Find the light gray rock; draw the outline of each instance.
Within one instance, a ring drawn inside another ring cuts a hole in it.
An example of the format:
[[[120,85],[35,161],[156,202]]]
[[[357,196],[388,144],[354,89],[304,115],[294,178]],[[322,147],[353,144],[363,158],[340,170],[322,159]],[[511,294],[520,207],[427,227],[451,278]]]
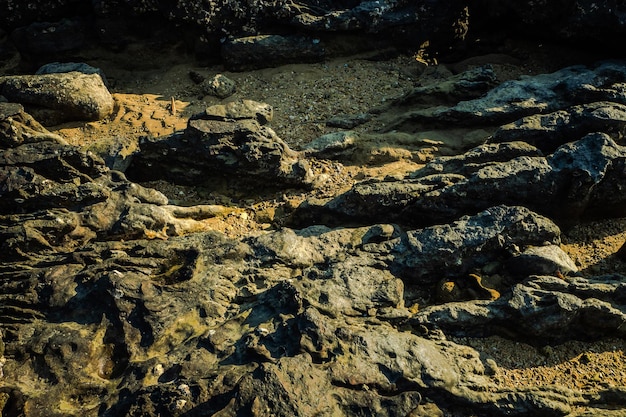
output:
[[[569,256],[557,245],[548,245],[544,246],[536,246],[528,247],[519,254],[506,261],[506,268],[512,274],[518,276],[543,275],[553,275],[560,274],[565,275],[578,272],[578,269]]]
[[[224,121],[231,121],[248,119],[255,120],[261,125],[269,124],[273,118],[273,110],[272,106],[266,103],[262,103],[251,100],[244,99],[223,104],[214,105],[206,108],[204,112],[193,116],[191,120],[200,119]]]
[[[98,74],[85,74],[77,72],[39,75],[21,75],[0,77],[0,95],[4,96],[11,101],[23,104],[29,113],[44,125],[52,125],[71,120],[99,120],[107,117],[113,112],[114,100]]]
[[[358,134],[356,132],[348,131],[342,131],[340,132],[334,132],[323,135],[315,139],[306,145],[303,150],[305,154],[319,158],[336,159],[348,153],[355,148],[359,138]]]

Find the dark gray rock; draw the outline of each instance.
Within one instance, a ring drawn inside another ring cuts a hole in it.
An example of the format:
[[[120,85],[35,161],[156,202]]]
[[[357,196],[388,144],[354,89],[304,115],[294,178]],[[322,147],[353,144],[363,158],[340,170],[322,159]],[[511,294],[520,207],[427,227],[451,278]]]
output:
[[[474,216],[462,218],[449,224],[429,227],[408,232],[406,242],[396,247],[396,254],[391,268],[402,276],[405,281],[412,284],[423,283],[433,283],[447,276],[459,276],[477,270],[491,262],[508,257],[513,247],[520,247],[540,245],[546,242],[560,244],[560,230],[553,222],[522,207],[513,207],[497,206],[488,209]]]
[[[405,125],[420,123],[430,125],[444,125],[453,123],[458,126],[497,125],[508,123],[530,115],[557,111],[575,105],[600,101],[610,101],[626,105],[626,97],[624,93],[623,85],[626,80],[626,65],[621,61],[601,63],[595,67],[573,66],[548,74],[543,74],[504,82],[491,90],[483,97],[461,101],[451,106],[432,107],[410,111],[400,117],[388,126],[388,129],[401,129]]]
[[[497,85],[497,78],[490,64],[473,68],[456,75],[421,86],[416,87],[404,96],[394,102],[394,105],[402,107],[409,106],[413,107],[417,106],[422,107],[438,105],[453,105],[462,100],[469,100],[478,98],[486,93]]]
[[[315,62],[322,60],[325,56],[325,49],[319,39],[306,36],[292,35],[260,35],[228,40],[222,45],[222,58],[227,69],[235,71],[248,70],[258,68],[280,66],[288,63]]]
[[[571,338],[590,339],[607,336],[622,337],[625,318],[623,311],[625,289],[622,276],[613,275],[586,278],[578,277],[533,276],[514,286],[511,292],[495,301],[477,301],[458,303],[453,303],[425,308],[416,315],[415,320],[427,326],[434,324],[447,334],[482,336],[499,334],[537,343],[557,342]]]
[[[37,67],[48,62],[70,57],[80,49],[88,45],[91,30],[88,19],[77,17],[73,14],[68,13],[65,19],[53,20],[48,16],[44,16],[40,21],[18,28],[11,33],[11,40],[18,50],[22,59]]]
[[[3,260],[18,259],[42,256],[59,251],[70,251],[96,239],[165,238],[169,235],[180,235],[197,228],[203,219],[223,214],[225,209],[219,206],[197,206],[191,210],[168,205],[168,199],[158,191],[142,187],[127,180],[122,173],[108,170],[101,159],[93,154],[65,144],[45,132],[41,134],[29,136],[29,141],[2,151],[0,155],[0,231],[2,249],[0,256]],[[20,126],[15,120],[11,120],[11,126]]]
[[[4,149],[17,146],[26,143],[44,141],[48,140],[55,141],[60,144],[66,144],[65,140],[59,136],[50,132],[46,129],[27,113],[24,110],[23,106],[17,103],[0,102],[0,148]]]
[[[53,74],[60,73],[79,72],[85,74],[98,74],[102,79],[106,87],[108,87],[108,83],[106,77],[104,73],[100,68],[96,68],[85,63],[71,62],[52,62],[54,63],[49,63],[42,66],[35,72],[35,75]]]
[[[589,133],[598,132],[604,132],[617,139],[623,138],[626,131],[626,105],[612,102],[596,102],[572,107],[547,114],[538,114],[522,118],[512,123],[501,126],[487,141],[494,143],[508,142],[522,140],[540,149],[545,153],[549,153],[565,143],[584,136]]]
[[[522,205],[549,217],[564,225],[570,224],[582,216],[624,215],[620,187],[625,150],[605,134],[590,134],[578,141],[561,147],[550,157],[531,156],[537,152],[532,147],[483,145],[468,153],[469,162],[465,165],[459,157],[437,159],[407,179],[358,183],[351,190],[328,201],[311,200],[302,204],[293,215],[292,222],[296,225],[319,223],[331,225],[346,221],[367,223],[396,222],[407,225],[420,226],[449,222],[463,215],[476,213],[495,205]],[[501,154],[493,157],[495,161],[513,157],[506,161],[481,163],[484,151],[486,155]]]
[[[204,93],[210,95],[223,99],[228,97],[232,95],[236,92],[236,85],[234,81],[225,76],[221,74],[216,74],[212,79],[202,82],[201,87]]]
[[[535,246],[527,248],[506,262],[506,267],[510,274],[524,277],[532,275],[555,275],[560,274],[565,275],[578,272],[578,268],[565,252],[559,246],[553,245],[547,245],[543,246]]]
[[[0,94],[4,96],[11,101],[23,104],[31,114],[44,125],[52,125],[67,121],[85,120],[89,121],[102,119],[107,117],[113,112],[114,100],[98,74],[85,74],[77,72],[40,75],[21,75],[0,77]]]
[[[131,177],[140,180],[166,179],[178,183],[191,184],[208,181],[212,178],[221,178],[238,185],[253,184],[271,187],[291,186],[308,187],[312,181],[312,175],[307,161],[294,151],[267,126],[263,126],[258,122],[265,123],[271,119],[271,107],[264,104],[245,100],[221,106],[210,107],[203,113],[191,118],[184,133],[166,138],[146,139],[140,146],[141,150],[134,158],[126,173]]]

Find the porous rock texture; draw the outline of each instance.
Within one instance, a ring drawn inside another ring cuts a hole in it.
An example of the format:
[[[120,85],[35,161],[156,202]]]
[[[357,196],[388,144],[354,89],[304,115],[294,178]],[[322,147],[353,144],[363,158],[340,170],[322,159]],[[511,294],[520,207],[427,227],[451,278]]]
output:
[[[4,96],[9,101],[25,105],[30,113],[36,116],[38,120],[47,125],[54,125],[69,121],[84,120],[88,121],[99,120],[110,116],[114,109],[114,100],[98,73],[87,74],[75,71],[67,72],[36,75],[21,75],[0,77],[0,95]]]
[[[625,216],[626,149],[623,145],[626,63],[612,61],[499,83],[488,66],[471,70],[436,86],[418,86],[414,92],[367,116],[390,122],[378,135],[412,135],[423,129],[445,129],[452,125],[477,130],[481,144],[457,148],[458,156],[441,156],[406,176],[359,182],[339,195],[324,199],[310,197],[291,213],[287,223],[233,237],[214,230],[210,221],[237,209],[218,205],[177,206],[161,192],[137,182],[158,181],[209,187],[225,180],[231,187],[310,190],[321,186],[312,169],[320,157],[342,160],[364,143],[349,133],[320,140],[304,152],[293,151],[269,126],[272,106],[245,99],[212,106],[190,118],[184,132],[143,140],[124,173],[112,169],[103,159],[52,134],[18,104],[19,94],[0,104],[0,409],[2,416],[231,416],[254,415],[297,416],[406,416],[427,415],[551,416],[618,415],[626,405],[626,386],[603,384],[573,388],[538,383],[529,388],[493,384],[498,363],[461,340],[497,336],[536,345],[625,336],[626,278],[618,273],[594,276],[580,270],[561,248],[562,231],[589,217]],[[202,2],[96,1],[31,2],[32,7],[5,0],[2,25],[11,27],[49,16],[62,16],[70,8],[114,14],[118,8],[136,13],[159,12],[171,19],[205,25],[208,32],[238,27],[249,33],[279,17],[282,24],[328,32],[351,29],[374,32],[417,22],[442,8],[459,23],[462,3],[390,1],[240,2]],[[545,15],[526,17],[538,25],[561,10],[556,28],[566,35],[582,11],[620,17],[620,4],[561,1],[544,9]],[[503,3],[492,10],[494,17],[524,12],[535,2]],[[612,20],[607,33],[616,34],[622,28]],[[462,36],[463,25],[444,28]],[[100,77],[72,72],[72,77]],[[92,106],[80,101],[80,111]]]
[[[284,227],[231,238],[212,230],[207,220],[233,210],[222,206],[175,207],[162,193],[129,181],[124,173],[111,170],[98,156],[69,145],[37,124],[18,104],[0,103],[3,147],[0,159],[0,235],[2,239],[0,282],[2,306],[3,415],[43,416],[62,409],[63,415],[137,416],[178,415],[383,415],[535,415],[566,416],[581,410],[626,406],[619,387],[596,387],[592,395],[556,386],[536,386],[533,390],[490,386],[496,363],[472,348],[449,338],[499,336],[540,343],[622,336],[625,317],[623,276],[583,276],[561,248],[561,224],[567,224],[590,212],[623,215],[621,193],[615,191],[623,182],[624,149],[618,143],[619,111],[604,132],[587,133],[585,129],[565,143],[550,154],[519,140],[484,144],[458,156],[440,157],[404,179],[362,183],[325,204],[307,203],[291,215],[298,228]],[[267,127],[273,109],[251,100],[210,107],[190,120],[187,131],[144,143],[127,172],[131,176],[152,171],[172,181],[197,181],[226,174],[234,180],[268,180],[278,187],[313,186],[304,174],[292,178],[293,166],[306,167],[308,157],[288,149]],[[574,102],[553,110],[583,114]],[[612,107],[606,93],[591,109]],[[560,122],[554,130],[577,131]]]

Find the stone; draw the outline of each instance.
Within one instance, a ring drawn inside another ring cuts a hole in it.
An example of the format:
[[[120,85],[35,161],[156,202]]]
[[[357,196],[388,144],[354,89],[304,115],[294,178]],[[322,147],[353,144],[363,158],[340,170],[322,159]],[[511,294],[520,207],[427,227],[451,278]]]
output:
[[[303,150],[305,154],[319,158],[336,159],[347,153],[353,151],[359,139],[359,135],[355,132],[351,131],[343,131],[339,132],[328,133],[317,138],[305,145]]]
[[[292,215],[291,224],[302,227],[312,223],[331,225],[346,221],[366,223],[395,222],[416,227],[448,222],[470,213],[475,213],[495,205],[522,205],[551,218],[566,227],[583,216],[625,216],[620,203],[623,194],[620,190],[623,160],[626,155],[622,146],[618,145],[606,134],[592,133],[573,143],[564,145],[547,157],[539,156],[532,147],[507,145],[501,148],[484,145],[469,152],[467,164],[459,157],[437,159],[407,178],[396,180],[359,182],[345,193],[326,201],[311,200],[301,205]],[[471,163],[472,159],[479,162],[484,152],[490,155],[502,151],[502,156],[493,156],[497,162]],[[510,155],[513,159],[503,162]]]
[[[612,102],[596,102],[572,107],[547,114],[538,114],[525,117],[514,122],[501,126],[487,141],[493,143],[508,142],[522,140],[540,149],[547,154],[553,152],[560,146],[574,139],[583,137],[587,134],[600,131],[608,134],[617,139],[623,137],[626,130],[626,105]]]
[[[417,106],[450,105],[455,104],[462,100],[476,99],[486,93],[497,85],[497,78],[491,65],[485,65],[463,71],[460,74],[448,76],[444,81],[440,80],[422,86],[416,87],[404,96],[396,100],[393,105],[403,107],[409,106],[413,107]]]
[[[201,83],[201,87],[204,93],[213,96],[223,99],[228,97],[232,95],[236,92],[236,85],[234,81],[225,76],[221,74],[217,74],[212,79],[206,80]]]
[[[109,87],[107,79],[104,73],[100,68],[96,68],[89,65],[85,63],[73,62],[66,62],[62,63],[58,62],[52,62],[54,63],[49,63],[42,66],[35,72],[35,75],[39,75],[60,73],[79,72],[85,74],[98,74],[102,79],[104,83],[107,88]]]
[[[222,104],[214,105],[209,107],[202,113],[192,116],[191,120],[202,119],[224,121],[228,121],[250,119],[256,120],[261,125],[265,125],[271,122],[273,118],[273,109],[271,105],[250,100],[240,100]]]
[[[46,16],[40,20],[14,30],[11,34],[11,39],[18,50],[22,58],[36,68],[50,61],[66,59],[83,47],[88,46],[90,33],[90,25],[87,19],[65,15],[63,19],[50,21],[50,16]]]
[[[264,104],[246,100],[208,107],[206,111],[191,118],[184,133],[164,138],[149,138],[140,144],[140,150],[134,157],[126,172],[129,178],[142,181],[163,179],[182,184],[192,184],[209,181],[211,178],[229,182],[237,186],[261,185],[271,188],[289,186],[310,187],[313,179],[308,162],[286,144],[270,127],[261,125],[271,120],[272,113],[271,106]]]
[[[544,242],[560,244],[560,230],[552,221],[522,207],[496,206],[470,217],[464,217],[449,224],[432,226],[407,232],[407,241],[397,247],[400,252],[396,254],[391,268],[410,284],[433,283],[446,276],[459,276],[481,268],[500,257],[514,246],[538,245]]]
[[[10,100],[24,105],[29,113],[44,125],[53,125],[68,121],[84,120],[89,121],[104,119],[112,114],[114,107],[114,101],[99,74],[85,74],[77,72],[39,75],[21,75],[0,77],[0,94]]]
[[[227,69],[234,71],[239,71],[267,67],[273,67],[290,63],[301,62],[314,62],[322,60],[325,56],[325,51],[322,43],[317,39],[305,36],[293,35],[258,35],[254,36],[227,40],[222,46],[222,58]]]
[[[546,343],[555,343],[572,338],[588,339],[609,336],[613,337],[622,333],[623,312],[614,305],[622,305],[624,298],[623,276],[615,275],[588,278],[578,277],[532,276],[515,285],[511,291],[495,301],[469,301],[461,303],[452,303],[436,306],[430,306],[417,313],[414,319],[428,327],[428,323],[435,323],[448,335],[482,337],[495,334]]]
[[[623,84],[626,80],[626,65],[621,61],[609,61],[600,63],[593,67],[573,66],[565,68],[550,74],[542,74],[517,80],[506,81],[490,90],[482,97],[457,102],[452,105],[420,108],[406,112],[386,127],[390,130],[400,129],[404,126],[419,123],[427,125],[443,125],[453,123],[459,126],[472,126],[490,124],[500,125],[513,122],[521,118],[535,114],[553,112],[575,105],[606,100],[626,105]]]
[[[50,132],[25,111],[21,104],[15,103],[0,102],[0,148],[4,149],[17,146],[26,143],[36,142],[49,140],[54,141],[60,144],[66,144],[65,140],[59,136]]]
[[[506,263],[506,268],[511,274],[524,277],[532,275],[555,275],[560,274],[565,275],[578,273],[578,269],[570,258],[559,246],[553,245],[548,245],[544,246],[532,246],[525,249],[524,251],[510,259]]]

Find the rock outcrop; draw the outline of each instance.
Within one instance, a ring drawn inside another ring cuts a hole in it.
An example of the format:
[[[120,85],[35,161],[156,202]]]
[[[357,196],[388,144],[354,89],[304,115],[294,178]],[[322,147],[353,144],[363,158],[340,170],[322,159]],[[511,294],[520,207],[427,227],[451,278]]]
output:
[[[487,67],[457,76],[441,87],[423,86],[391,106],[404,111],[395,128],[457,123],[480,127],[485,143],[454,156],[440,156],[408,176],[358,182],[347,192],[326,200],[310,198],[290,214],[291,225],[229,236],[214,230],[209,220],[239,209],[215,205],[175,206],[162,192],[136,183],[157,179],[185,185],[228,183],[257,191],[262,185],[280,193],[296,187],[301,193],[316,186],[313,157],[341,157],[359,142],[347,133],[321,139],[303,152],[293,151],[269,126],[274,111],[266,104],[244,100],[213,106],[191,118],[185,131],[144,140],[125,173],[111,170],[101,158],[50,133],[17,103],[0,103],[0,412],[8,416],[141,416],[258,415],[301,416],[407,415],[576,416],[626,408],[625,387],[602,384],[572,388],[538,382],[527,388],[495,384],[499,364],[485,352],[466,344],[463,339],[496,336],[537,345],[624,336],[626,278],[617,273],[592,277],[573,262],[561,246],[562,230],[589,216],[623,216],[626,149],[622,145],[625,65],[613,61],[592,68],[580,67],[491,87],[496,81]],[[371,117],[389,117],[383,109]],[[364,11],[376,2],[361,2]],[[358,5],[341,1],[351,11]]]
[[[210,107],[203,113],[193,116],[189,121],[187,129],[183,133],[165,138],[146,139],[140,146],[141,150],[135,157],[127,171],[129,176],[141,181],[161,179],[183,184],[193,184],[217,178],[230,182],[245,184],[273,183],[279,187],[284,186],[309,187],[313,180],[308,162],[286,144],[267,124],[272,118],[272,109],[269,105],[248,100],[244,100]]]

